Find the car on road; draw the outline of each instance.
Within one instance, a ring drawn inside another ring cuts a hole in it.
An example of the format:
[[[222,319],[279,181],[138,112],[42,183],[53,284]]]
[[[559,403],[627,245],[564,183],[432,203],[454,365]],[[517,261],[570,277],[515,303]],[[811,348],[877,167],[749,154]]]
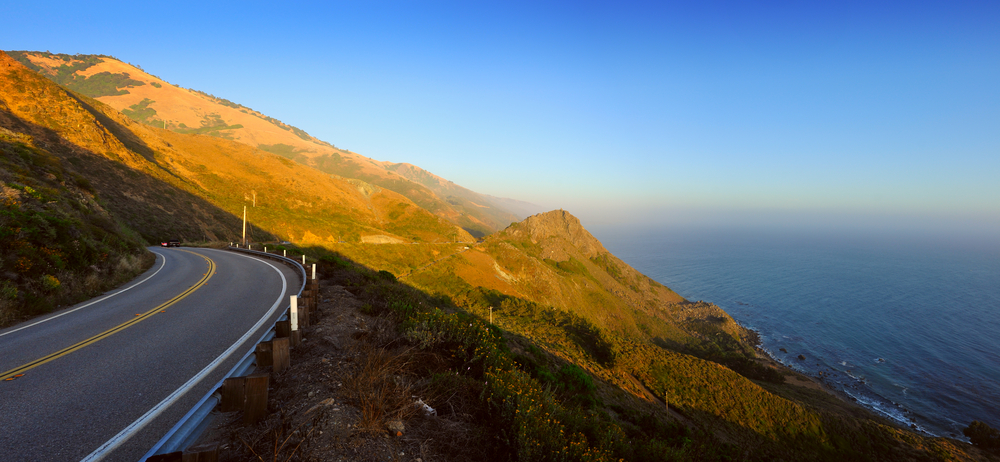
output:
[[[162,247],[179,247],[181,242],[177,239],[172,239],[170,240],[162,241],[161,244]]]

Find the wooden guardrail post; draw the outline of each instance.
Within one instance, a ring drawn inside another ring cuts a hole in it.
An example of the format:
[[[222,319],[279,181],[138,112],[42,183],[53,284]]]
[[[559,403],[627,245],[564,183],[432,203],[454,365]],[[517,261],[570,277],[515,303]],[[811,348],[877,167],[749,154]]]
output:
[[[242,410],[245,402],[245,377],[233,377],[224,379],[220,392],[222,396],[220,402],[220,412],[232,412]]]
[[[257,366],[261,368],[272,366],[272,346],[271,342],[261,342],[256,345],[255,352]]]
[[[176,451],[176,452],[164,454],[153,455],[146,459],[147,462],[183,462],[183,453],[180,451]]]
[[[254,424],[266,416],[269,378],[269,373],[258,373],[249,376],[226,378],[220,390],[221,394],[220,407],[221,412],[244,411],[244,424]]]
[[[289,356],[289,345],[288,338],[276,338],[271,341],[258,343],[255,352],[258,367],[266,367],[271,366],[275,373],[279,373],[290,366]]]
[[[289,342],[288,338],[274,338],[271,342],[272,366],[275,373],[279,373],[286,369],[290,366],[289,346]]]
[[[267,409],[269,374],[265,373],[258,373],[246,377],[245,388],[245,393],[246,401],[244,407],[244,424],[250,425],[258,422],[266,417]]]
[[[281,338],[290,338],[291,330],[290,321],[276,321],[275,326],[276,337]]]
[[[258,373],[252,375],[225,379],[220,390],[222,397],[220,401],[220,412],[244,411],[244,424],[254,424],[266,415],[268,391],[269,373]]]
[[[183,451],[182,462],[218,462],[219,458],[219,442],[211,442],[190,447]]]

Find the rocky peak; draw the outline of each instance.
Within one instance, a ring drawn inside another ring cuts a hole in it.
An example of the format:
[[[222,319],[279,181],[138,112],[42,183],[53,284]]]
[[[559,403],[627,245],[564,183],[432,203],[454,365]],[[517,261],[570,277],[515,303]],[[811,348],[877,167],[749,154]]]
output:
[[[554,238],[561,238],[566,240],[588,257],[592,257],[608,253],[601,243],[583,227],[578,218],[566,211],[560,209],[534,215],[515,225],[506,230],[513,237],[530,239],[534,244]]]

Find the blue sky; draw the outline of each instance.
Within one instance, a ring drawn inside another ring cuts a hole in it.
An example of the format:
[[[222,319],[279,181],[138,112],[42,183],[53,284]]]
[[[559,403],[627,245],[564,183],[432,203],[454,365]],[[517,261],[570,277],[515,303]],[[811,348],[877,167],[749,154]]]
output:
[[[198,89],[252,107],[342,147],[376,159],[412,163],[476,191],[569,210],[588,223],[626,222],[804,226],[854,225],[887,228],[974,228],[988,233],[1000,231],[1000,2],[527,2],[353,1],[312,3],[235,3],[224,5],[178,2],[85,3],[23,2],[8,6],[0,48],[110,54],[181,86]]]

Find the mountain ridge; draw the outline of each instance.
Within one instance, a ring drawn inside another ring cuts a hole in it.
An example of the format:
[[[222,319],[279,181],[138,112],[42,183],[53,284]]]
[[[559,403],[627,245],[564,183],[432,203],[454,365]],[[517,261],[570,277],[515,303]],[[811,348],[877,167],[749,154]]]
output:
[[[232,140],[270,152],[345,178],[356,178],[400,193],[433,213],[457,223],[479,238],[521,218],[479,194],[436,176],[417,166],[377,161],[318,139],[298,128],[272,118],[250,108],[206,93],[173,85],[134,66],[105,55],[64,55],[38,52],[16,51],[11,53],[15,59],[51,79],[107,104],[138,122],[182,133],[198,133]]]

